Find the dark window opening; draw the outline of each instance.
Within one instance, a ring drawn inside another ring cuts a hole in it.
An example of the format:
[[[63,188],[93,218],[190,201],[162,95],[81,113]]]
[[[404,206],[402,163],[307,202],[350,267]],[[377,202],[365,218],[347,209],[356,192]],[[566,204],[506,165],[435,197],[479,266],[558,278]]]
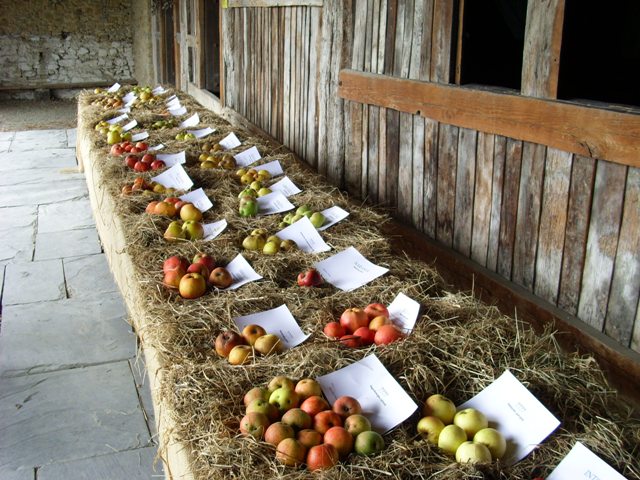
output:
[[[462,27],[460,61],[460,84],[478,84],[520,90],[527,5],[527,0],[462,0],[460,12],[463,16]]]
[[[566,0],[558,84],[558,98],[568,100],[593,100],[602,102],[640,106],[640,78],[638,74],[640,59],[640,29],[637,24],[640,19],[640,2],[636,0],[615,0],[612,5],[604,6],[600,0]]]
[[[204,88],[219,97],[220,95],[220,45],[219,22],[219,13],[218,2],[204,1],[204,35],[203,42],[205,63],[204,61]]]
[[[161,37],[164,41],[161,40],[161,47],[162,51],[161,56],[161,81],[166,84],[175,85],[176,80],[176,76],[174,44],[174,26],[173,7],[170,8],[162,9],[160,14],[161,24]]]

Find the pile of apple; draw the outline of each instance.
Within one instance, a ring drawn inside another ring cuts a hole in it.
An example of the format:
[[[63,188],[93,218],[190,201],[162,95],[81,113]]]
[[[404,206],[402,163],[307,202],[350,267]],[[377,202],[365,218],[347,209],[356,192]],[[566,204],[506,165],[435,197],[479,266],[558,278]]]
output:
[[[215,260],[209,255],[205,253],[197,253],[191,263],[183,257],[176,255],[167,258],[163,263],[163,284],[170,289],[177,289],[182,298],[191,299],[198,298],[205,294],[209,286],[221,289],[228,288],[233,282],[233,278],[227,269],[221,266],[217,266]]]
[[[380,303],[372,303],[363,308],[354,307],[346,309],[341,315],[339,321],[330,321],[323,329],[324,334],[331,339],[338,340],[340,344],[353,348],[375,344],[384,345],[394,342],[404,337],[403,333],[392,323],[389,317],[389,312],[386,306]]]
[[[147,195],[152,195],[152,192],[162,193],[158,188],[158,186],[162,187],[166,193],[168,193],[164,187],[156,182],[149,182],[143,177],[140,176],[135,178],[133,183],[130,185],[124,185],[121,192],[124,195],[130,195],[134,193],[143,192],[141,193],[148,192]]]
[[[175,140],[180,141],[184,141],[194,139],[196,138],[194,134],[187,131],[179,131],[175,136]]]
[[[154,96],[151,86],[145,86],[143,87],[139,86],[134,86],[132,90],[137,96],[136,100],[134,103],[134,107],[141,106],[139,105],[146,104],[152,105],[157,102],[157,98]]]
[[[171,128],[177,126],[177,122],[175,119],[171,118],[166,118],[168,119],[157,120],[150,124],[148,128],[155,130],[161,130]]]
[[[284,217],[282,221],[279,225],[279,228],[285,228],[290,225],[291,225],[305,216],[308,217],[312,224],[316,228],[320,228],[325,222],[325,216],[321,212],[312,210],[309,205],[304,204],[298,207],[295,213],[287,213]]]
[[[181,200],[177,197],[168,197],[164,200],[158,201],[151,201],[147,206],[145,210],[148,214],[165,216],[171,218],[179,217],[184,221],[194,221],[199,222],[202,220],[203,216],[202,212],[194,205],[192,203]]]
[[[272,193],[271,189],[263,185],[262,181],[258,180],[255,180],[248,185],[244,190],[239,193],[238,198],[240,198],[244,195],[250,195],[254,197],[260,197]]]
[[[243,239],[242,245],[245,250],[252,251],[257,251],[267,255],[274,255],[281,251],[288,251],[295,250],[297,246],[296,242],[290,239],[282,240],[276,235],[268,236],[267,229],[259,228],[253,230],[250,235],[249,235]]]
[[[135,154],[142,153],[148,150],[148,143],[140,141],[135,143],[127,140],[127,141],[120,142],[112,145],[110,149],[110,154],[115,156],[119,156],[128,153]]]
[[[121,93],[111,93],[101,90],[95,89],[94,93],[105,95],[102,98],[94,100],[91,105],[97,105],[103,107],[104,110],[123,108],[124,104]]]
[[[376,454],[384,450],[384,440],[381,435],[371,429],[371,424],[368,418],[363,414],[361,406],[357,399],[349,396],[340,396],[331,406],[323,396],[319,383],[312,379],[302,379],[296,383],[286,376],[277,376],[270,381],[266,387],[254,387],[245,394],[243,400],[246,410],[245,415],[240,422],[241,433],[269,443],[276,448],[275,458],[281,463],[288,466],[299,466],[305,464],[309,470],[321,470],[330,468],[349,456],[353,452],[367,456]]]
[[[252,217],[257,215],[259,207],[257,200],[257,192],[251,188],[247,188],[240,193],[238,197],[239,199],[239,203],[238,212],[241,217]]]
[[[225,170],[232,170],[236,167],[236,163],[235,159],[232,154],[214,155],[209,155],[202,153],[199,157],[201,169],[206,169],[221,168]]]
[[[204,238],[204,228],[201,222],[192,220],[183,221],[181,220],[173,220],[167,227],[163,235],[164,239],[171,242],[182,240],[196,241]]]
[[[214,345],[216,352],[220,357],[227,358],[230,364],[235,365],[241,365],[249,363],[254,357],[256,353],[265,356],[282,352],[284,347],[279,336],[275,334],[267,332],[262,326],[255,324],[251,324],[244,327],[241,333],[231,330],[225,330],[216,337]]]
[[[146,153],[141,156],[130,154],[125,157],[124,161],[124,165],[138,172],[145,172],[150,170],[154,171],[167,167],[164,161],[157,159],[156,155],[151,153]]]
[[[457,411],[454,403],[444,395],[434,394],[427,398],[424,405],[423,414],[417,425],[418,432],[430,443],[455,456],[456,461],[460,463],[489,463],[503,457],[506,450],[506,441],[503,435],[496,429],[489,427],[487,417],[480,411],[473,408],[468,408]]]
[[[266,169],[258,170],[254,168],[241,168],[236,171],[235,175],[238,179],[242,185],[250,186],[252,183],[257,181],[262,183],[270,179],[271,175]]]

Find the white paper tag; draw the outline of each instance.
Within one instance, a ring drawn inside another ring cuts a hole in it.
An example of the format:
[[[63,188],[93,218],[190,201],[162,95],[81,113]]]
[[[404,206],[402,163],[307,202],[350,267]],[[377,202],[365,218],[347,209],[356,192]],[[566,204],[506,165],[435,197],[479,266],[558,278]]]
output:
[[[305,341],[310,335],[303,332],[295,319],[286,305],[281,305],[279,307],[265,311],[238,317],[233,319],[240,332],[245,326],[253,324],[259,325],[265,329],[267,333],[272,333],[278,335],[284,347],[288,349],[295,347]]]
[[[131,112],[131,108],[128,106],[126,106],[122,108],[117,110],[117,112],[122,113],[129,113]]]
[[[149,133],[146,131],[142,132],[132,135],[132,140],[133,142],[137,142],[145,139],[149,137]]]
[[[565,480],[569,479],[600,480],[625,480],[625,478],[609,465],[596,455],[580,442],[576,442],[568,454],[557,466],[549,476],[547,476],[547,480]]]
[[[179,124],[180,129],[181,128],[194,127],[200,123],[200,120],[199,115],[197,112]]]
[[[120,123],[121,122],[129,118],[127,114],[125,113],[121,115],[108,120],[106,122],[111,125]]]
[[[134,101],[138,97],[131,91],[124,96],[122,97],[122,101],[126,104],[127,104]]]
[[[169,168],[160,174],[152,178],[151,180],[161,184],[167,188],[174,188],[180,190],[188,190],[193,186],[193,182],[180,164],[177,164]]]
[[[362,286],[387,273],[389,269],[373,264],[368,260],[353,247],[349,247],[341,252],[315,264],[315,268],[319,271],[324,280],[333,285],[337,288],[344,291],[351,291]]]
[[[171,95],[165,102],[167,108],[173,108],[177,106],[180,106],[180,101],[176,95]]]
[[[192,134],[198,139],[207,136],[212,133],[216,130],[210,127],[205,127],[207,128],[196,130],[188,130],[187,132]]]
[[[117,92],[120,88],[121,86],[120,84],[116,82],[106,91],[109,93],[113,93]]]
[[[301,192],[303,192],[286,176],[269,187],[273,191],[280,192],[287,197],[292,196]]]
[[[124,107],[130,109],[130,107],[132,107],[135,102],[136,98],[133,98],[124,104]]]
[[[258,213],[261,215],[266,215],[284,212],[295,208],[281,192],[273,192],[257,198],[258,208]]]
[[[130,130],[134,128],[138,124],[137,120],[134,119],[130,121],[130,122],[123,126],[123,131],[125,132]]]
[[[252,167],[258,171],[262,170],[266,170],[272,177],[276,177],[282,175],[284,172],[280,163],[278,160],[276,160],[263,164]]]
[[[335,224],[348,217],[349,214],[350,213],[337,206],[333,206],[320,212],[325,216],[325,221],[323,225],[317,229],[320,231],[323,231]]]
[[[280,239],[285,240],[289,239],[295,241],[299,249],[307,253],[317,253],[331,250],[330,246],[326,244],[308,218],[305,216],[289,226],[278,232],[277,235]]]
[[[186,156],[184,151],[180,152],[171,154],[167,153],[161,154],[156,155],[156,157],[164,162],[166,166],[171,167],[177,164],[186,164]]]
[[[229,150],[241,145],[240,141],[237,137],[234,132],[232,132],[218,142],[221,147],[225,150]]]
[[[537,399],[510,371],[506,370],[500,377],[468,401],[459,406],[458,410],[469,408],[476,408],[485,414],[491,427],[497,428],[507,440],[507,450],[501,461],[508,465],[515,463],[526,457],[535,447],[546,439],[560,424],[559,420],[552,415]]]
[[[186,107],[182,106],[177,106],[179,107],[167,109],[172,116],[179,116],[183,115],[187,113],[187,111]]]
[[[203,240],[208,241],[212,240],[221,234],[227,227],[227,223],[226,218],[222,220],[207,224],[203,224],[204,232],[204,236]]]
[[[403,293],[401,291],[388,307],[389,315],[391,321],[406,333],[410,332],[414,327],[420,311],[420,304]]]
[[[161,85],[157,85],[152,91],[152,92],[154,95],[158,95],[166,93],[166,90]]]
[[[372,354],[348,366],[326,375],[317,378],[326,397],[330,404],[333,404],[338,397],[347,395],[357,399],[375,431],[383,434],[389,431],[411,416],[418,407],[408,394],[404,390],[374,354]]]
[[[157,151],[165,148],[165,147],[162,143],[155,146],[148,148],[148,151],[153,152],[153,151]]]
[[[233,279],[233,284],[225,290],[234,290],[247,283],[264,278],[256,272],[241,254],[238,254],[226,267]]]
[[[257,147],[254,146],[244,151],[239,153],[234,156],[236,163],[238,167],[245,167],[254,163],[258,161],[261,157]]]
[[[207,196],[202,188],[199,188],[195,190],[183,195],[179,197],[183,201],[191,203],[203,213],[210,209],[213,205],[211,201]]]

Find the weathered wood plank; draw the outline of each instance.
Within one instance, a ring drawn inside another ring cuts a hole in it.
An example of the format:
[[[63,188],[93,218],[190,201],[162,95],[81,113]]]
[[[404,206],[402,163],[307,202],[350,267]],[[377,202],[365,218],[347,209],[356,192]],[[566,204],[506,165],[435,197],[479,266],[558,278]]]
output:
[[[631,345],[632,349],[637,352],[640,352],[640,309],[639,307],[636,315]]]
[[[473,220],[471,254],[471,258],[482,266],[486,266],[488,251],[491,213],[492,191],[492,184],[494,157],[494,148],[495,136],[491,134],[487,134],[478,132],[476,166],[475,185],[473,205]]]
[[[440,125],[439,132],[438,153],[437,204],[436,233],[436,239],[445,245],[452,246],[453,240],[455,202],[455,191],[457,170],[456,167],[457,160],[458,128],[447,125]]]
[[[487,256],[487,267],[493,271],[497,271],[500,238],[502,205],[504,182],[506,163],[506,138],[502,136],[495,136],[494,147],[494,170],[492,182],[491,216],[490,220],[488,249]]]
[[[547,154],[547,159],[544,177],[544,188],[542,194],[542,210],[540,216],[540,225],[538,239],[538,253],[536,267],[534,293],[553,304],[557,303],[559,293],[565,236],[571,178],[572,154],[549,148]]]
[[[515,237],[512,280],[529,290],[533,290],[535,271],[536,254],[538,237],[538,231],[545,162],[546,147],[538,144],[525,143],[523,147],[518,206],[518,210]]]
[[[282,137],[284,145],[290,147],[292,143],[291,140],[290,120],[291,116],[292,81],[291,77],[292,67],[292,31],[291,18],[292,10],[288,8],[284,10],[284,32],[283,69],[283,99],[283,133]]]
[[[298,6],[321,7],[325,4],[324,0],[222,0],[221,5],[223,9],[228,8],[230,9],[235,8],[258,7],[289,7]]]
[[[423,226],[422,230],[431,238],[436,238],[437,198],[438,158],[437,154],[438,150],[438,123],[429,119],[425,119],[424,175],[423,218]]]
[[[474,183],[476,164],[477,132],[467,129],[460,129],[458,141],[455,193],[455,206],[453,240],[453,248],[467,257],[471,254],[474,187]]]
[[[317,9],[310,9],[311,23],[309,49],[309,71],[308,94],[307,121],[307,138],[306,159],[314,168],[317,164],[317,139],[318,135],[317,106],[318,88],[317,81],[319,74],[319,58],[318,53],[320,49],[320,40],[319,35],[321,14],[321,10]]]
[[[578,310],[578,317],[586,323],[601,331],[603,329],[612,277],[622,213],[626,167],[603,161],[598,161],[597,165],[585,261],[582,280],[582,286]]]
[[[343,98],[414,114],[418,112],[423,116],[454,125],[550,146],[562,150],[636,167],[640,166],[640,158],[637,154],[640,137],[640,115],[588,107],[573,103],[553,101],[521,96],[397,78],[351,71],[341,71],[341,85],[338,93]]]
[[[507,139],[505,163],[505,167],[501,214],[498,254],[497,272],[505,278],[511,279],[511,275],[513,266],[513,256],[515,236],[515,229],[517,217],[519,183],[523,143],[513,139]]]
[[[625,346],[630,346],[632,337],[634,322],[638,309],[638,302],[640,294],[640,170],[632,168],[628,170],[622,220],[615,261],[613,276],[605,323],[605,333]]]
[[[586,157],[574,156],[572,168],[567,217],[567,223],[565,229],[564,249],[558,306],[572,315],[577,315],[583,270],[584,265],[595,172],[596,160]]]
[[[446,83],[450,81],[451,35],[452,37],[453,13],[453,1],[449,0],[434,0],[433,15],[433,28],[431,50],[430,81],[435,82]]]
[[[523,95],[547,98],[556,98],[557,94],[560,53],[565,4],[565,0],[549,0],[542,2],[528,2],[525,30],[525,40],[523,56],[521,91]]]

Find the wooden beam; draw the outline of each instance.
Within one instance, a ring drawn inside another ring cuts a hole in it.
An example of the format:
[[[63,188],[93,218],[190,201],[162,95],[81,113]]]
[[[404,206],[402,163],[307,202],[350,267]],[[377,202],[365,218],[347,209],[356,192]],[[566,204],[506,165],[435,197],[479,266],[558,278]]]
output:
[[[421,81],[402,79],[389,76],[342,69],[340,73],[338,94],[341,98],[423,116],[444,123],[549,146],[565,151],[636,167],[640,167],[640,115],[564,102]]]
[[[223,0],[221,3],[222,8],[233,8],[256,7],[278,7],[301,6],[323,7],[324,0]]]

